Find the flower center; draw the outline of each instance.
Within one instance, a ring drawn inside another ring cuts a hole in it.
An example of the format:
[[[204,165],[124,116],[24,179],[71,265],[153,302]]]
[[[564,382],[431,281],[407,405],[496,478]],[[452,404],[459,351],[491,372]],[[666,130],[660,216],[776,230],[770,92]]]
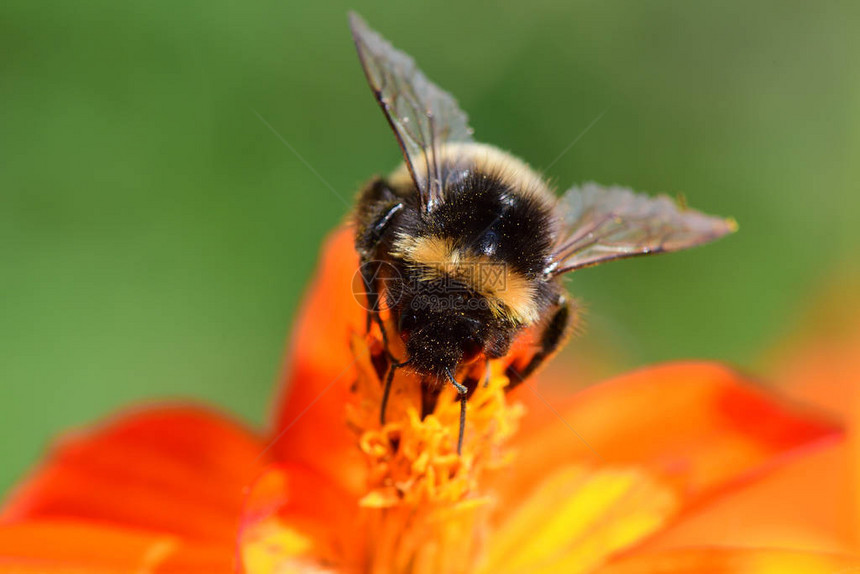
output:
[[[511,459],[505,445],[517,428],[524,409],[519,403],[509,404],[505,391],[508,380],[502,375],[502,367],[491,362],[488,378],[482,366],[476,367],[478,382],[468,401],[465,433],[461,455],[457,454],[460,413],[459,397],[453,386],[446,384],[439,389],[429,388],[420,376],[404,368],[397,371],[391,385],[384,425],[380,421],[384,373],[387,364],[379,339],[355,336],[352,340],[358,375],[353,390],[354,401],[348,407],[347,420],[358,436],[358,445],[368,465],[368,491],[360,502],[370,527],[368,555],[373,573],[413,572],[417,564],[438,566],[427,571],[467,572],[478,556],[488,514],[490,497],[478,487],[483,472],[504,465]],[[437,398],[431,408],[427,407],[428,395]]]

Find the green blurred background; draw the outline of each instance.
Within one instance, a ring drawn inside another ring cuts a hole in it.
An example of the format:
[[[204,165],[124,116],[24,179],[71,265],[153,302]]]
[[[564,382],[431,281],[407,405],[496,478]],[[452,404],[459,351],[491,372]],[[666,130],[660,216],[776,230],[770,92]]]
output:
[[[0,432],[0,493],[32,463],[55,433],[144,398],[191,397],[215,403],[257,424],[263,421],[289,327],[324,234],[345,217],[347,200],[369,175],[390,170],[399,160],[395,143],[365,84],[347,31],[346,10],[355,9],[394,43],[414,55],[429,76],[458,97],[480,139],[511,150],[539,168],[546,167],[602,113],[606,113],[548,172],[560,187],[590,179],[656,192],[685,193],[692,206],[739,219],[741,233],[712,246],[683,254],[611,265],[577,274],[570,286],[590,307],[587,334],[576,344],[608,347],[616,357],[615,369],[677,357],[713,357],[754,369],[763,352],[794,327],[820,287],[856,264],[860,237],[860,5],[856,2],[740,1],[714,3],[530,0],[487,4],[468,1],[442,5],[369,2],[79,2],[6,0],[0,6]],[[332,186],[334,193],[255,115],[255,110]]]

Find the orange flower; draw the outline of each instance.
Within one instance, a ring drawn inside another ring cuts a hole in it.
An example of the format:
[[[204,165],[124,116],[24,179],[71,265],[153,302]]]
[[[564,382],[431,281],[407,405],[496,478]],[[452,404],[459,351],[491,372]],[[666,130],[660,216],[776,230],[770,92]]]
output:
[[[821,543],[789,544],[791,537],[772,533],[768,544],[725,544],[741,526],[710,518],[735,497],[735,513],[749,503],[772,518],[776,499],[789,508],[812,492],[796,490],[790,473],[818,471],[820,462],[842,447],[840,427],[826,418],[767,395],[741,374],[711,363],[675,363],[639,370],[590,388],[555,408],[545,401],[531,382],[506,395],[503,365],[495,365],[489,382],[472,395],[462,457],[456,454],[458,408],[453,393],[444,390],[433,413],[421,418],[417,383],[405,372],[395,378],[386,425],[378,422],[381,387],[373,356],[380,342],[363,334],[363,311],[348,291],[357,263],[347,231],[332,237],[297,326],[271,428],[263,437],[244,430],[219,415],[192,407],[163,407],[127,414],[91,432],[66,437],[47,462],[11,495],[0,517],[0,572],[331,572],[800,572],[834,572],[859,567],[848,544],[835,543],[832,516],[820,516]],[[787,512],[780,526],[810,530],[806,514]]]

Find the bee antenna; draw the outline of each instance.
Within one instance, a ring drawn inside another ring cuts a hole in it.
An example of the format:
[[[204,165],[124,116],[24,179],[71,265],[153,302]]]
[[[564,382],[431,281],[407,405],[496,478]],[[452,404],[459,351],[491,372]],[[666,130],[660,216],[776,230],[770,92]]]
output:
[[[464,436],[467,403],[466,402],[468,390],[466,386],[458,382],[454,377],[449,368],[446,367],[445,371],[448,378],[451,383],[456,389],[459,395],[460,405],[460,418],[458,442],[457,451],[458,455],[462,455],[462,447]]]

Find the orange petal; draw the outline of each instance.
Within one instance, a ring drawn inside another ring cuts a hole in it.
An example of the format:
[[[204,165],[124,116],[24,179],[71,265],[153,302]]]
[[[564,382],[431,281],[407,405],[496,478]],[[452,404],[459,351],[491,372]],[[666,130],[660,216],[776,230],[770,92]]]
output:
[[[64,437],[45,463],[14,492],[0,515],[3,522],[28,520],[38,518],[77,517],[231,544],[234,540],[244,487],[261,469],[265,462],[257,460],[264,447],[259,439],[220,415],[201,409],[186,407],[165,407],[126,414],[94,430]]]
[[[840,431],[835,425],[800,409],[791,407],[758,390],[739,374],[722,366],[706,363],[671,363],[626,374],[577,394],[567,405],[555,410],[560,416],[535,408],[528,415],[549,419],[548,423],[521,436],[517,441],[520,451],[514,472],[504,473],[499,486],[504,498],[512,500],[560,465],[579,460],[639,466],[672,483],[691,502],[700,496],[744,476],[794,449],[838,435]],[[529,387],[520,392],[529,393]]]
[[[633,544],[661,528],[677,512],[678,502],[675,490],[636,468],[593,468],[582,465],[571,465],[555,471],[538,485],[517,505],[505,510],[505,518],[490,540],[488,560],[484,572],[516,572],[544,573],[564,572],[570,574],[591,572],[612,554]]]
[[[649,551],[712,544],[737,547],[788,548],[807,551],[848,553],[855,550],[852,540],[850,495],[852,484],[849,471],[848,448],[841,443],[812,449],[807,455],[799,457],[759,480],[743,486],[694,509],[666,530],[647,542],[644,547]]]
[[[811,574],[849,574],[857,571],[860,566],[860,562],[856,558],[836,555],[809,553],[784,550],[746,550],[726,548],[701,548],[646,554],[635,554],[598,570],[597,574]]]
[[[345,228],[338,231],[326,242],[316,276],[311,283],[293,332],[289,357],[282,377],[281,390],[282,398],[276,402],[273,435],[276,439],[274,449],[280,459],[289,462],[299,462],[337,480],[357,492],[363,486],[362,463],[355,445],[356,437],[346,426],[344,406],[348,399],[349,387],[356,377],[349,341],[351,334],[364,328],[365,312],[353,295],[352,285],[358,266],[358,257],[354,248],[352,230]]]
[[[771,355],[773,376],[790,395],[840,415],[848,428],[849,439],[845,455],[848,461],[847,473],[855,480],[860,474],[860,394],[857,389],[860,384],[860,309],[856,297],[860,284],[860,276],[847,276],[837,282],[815,299],[816,303],[801,329],[791,340],[783,342]],[[860,548],[860,491],[854,487],[848,496],[843,496],[840,502],[843,509],[850,509],[855,547]]]
[[[253,485],[245,502],[239,539],[240,559],[245,572],[259,574],[298,570],[300,565],[317,572],[325,564],[354,564],[357,560],[357,554],[363,546],[360,530],[356,526],[357,509],[355,500],[313,471],[296,465],[280,465],[269,468]]]
[[[94,523],[59,520],[36,520],[22,523],[0,525],[0,573],[29,574],[125,574],[129,573],[152,574],[225,574],[233,572],[233,545],[215,546],[187,543],[173,536],[114,527]]]

